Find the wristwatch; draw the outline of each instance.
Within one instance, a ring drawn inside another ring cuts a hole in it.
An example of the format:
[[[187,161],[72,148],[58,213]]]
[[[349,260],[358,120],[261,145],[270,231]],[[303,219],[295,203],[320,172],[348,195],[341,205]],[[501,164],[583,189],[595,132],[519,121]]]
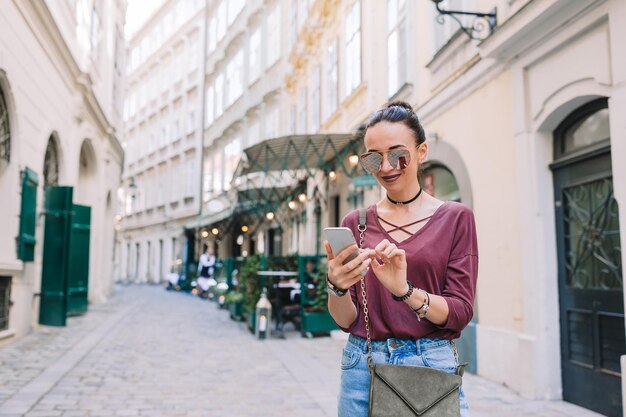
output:
[[[341,297],[345,295],[348,291],[348,289],[341,289],[333,285],[330,281],[327,275],[327,290],[337,297]]]

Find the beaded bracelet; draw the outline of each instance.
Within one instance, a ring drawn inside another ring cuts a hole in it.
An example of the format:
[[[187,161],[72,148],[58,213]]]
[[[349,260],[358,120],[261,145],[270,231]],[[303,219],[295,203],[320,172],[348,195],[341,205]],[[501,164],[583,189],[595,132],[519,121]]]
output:
[[[407,300],[412,294],[414,289],[414,287],[411,281],[407,280],[407,283],[409,287],[408,291],[402,296],[398,297],[392,293],[392,296],[393,300],[400,302]]]
[[[418,321],[422,321],[420,319],[425,317],[430,307],[430,298],[428,292],[422,290],[418,288],[418,290],[423,291],[426,295],[426,299],[424,303],[417,309],[413,309],[417,317]]]

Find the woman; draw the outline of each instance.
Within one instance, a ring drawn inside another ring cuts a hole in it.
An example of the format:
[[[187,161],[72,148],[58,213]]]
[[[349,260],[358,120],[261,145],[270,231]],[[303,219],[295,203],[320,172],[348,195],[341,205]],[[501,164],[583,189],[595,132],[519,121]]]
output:
[[[214,268],[216,260],[211,248],[205,243],[203,246],[203,252],[199,259],[198,268],[198,273],[199,277],[197,281],[200,288],[199,296],[203,297],[207,297],[211,296],[210,292],[211,288],[217,284],[216,280],[213,278]]]
[[[361,156],[361,164],[386,190],[386,197],[367,209],[367,225],[364,242],[358,257],[342,266],[342,262],[357,248],[352,247],[334,255],[328,242],[324,242],[328,257],[329,311],[338,325],[351,334],[343,352],[339,417],[365,417],[368,413],[369,385],[366,334],[360,285],[361,271],[368,270],[365,277],[374,363],[427,366],[453,373],[459,363],[455,347],[451,341],[457,338],[472,318],[478,266],[477,242],[473,214],[467,206],[453,202],[443,202],[423,192],[418,181],[419,168],[426,158],[428,147],[423,129],[411,106],[403,102],[394,102],[373,114],[364,130],[364,144],[367,152]],[[350,228],[359,242],[358,213],[355,209],[343,219],[342,226]],[[461,416],[468,417],[468,406],[460,389]]]

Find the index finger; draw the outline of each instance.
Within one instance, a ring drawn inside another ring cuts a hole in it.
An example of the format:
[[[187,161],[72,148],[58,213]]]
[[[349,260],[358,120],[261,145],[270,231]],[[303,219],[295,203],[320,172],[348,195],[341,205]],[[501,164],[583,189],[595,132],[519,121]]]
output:
[[[335,258],[331,247],[328,241],[324,239],[323,243],[326,251],[327,252],[328,260],[331,260]]]

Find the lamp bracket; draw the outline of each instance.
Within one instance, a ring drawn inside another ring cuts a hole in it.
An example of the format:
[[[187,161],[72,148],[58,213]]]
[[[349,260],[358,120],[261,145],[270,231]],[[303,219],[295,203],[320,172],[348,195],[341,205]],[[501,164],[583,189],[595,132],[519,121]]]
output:
[[[435,3],[436,9],[439,13],[436,19],[438,23],[443,25],[445,22],[445,16],[449,16],[459,24],[460,28],[470,39],[477,40],[485,40],[493,31],[497,24],[497,12],[495,7],[492,12],[487,13],[462,11],[458,10],[446,10],[441,8],[441,0],[431,0]],[[458,16],[471,16],[475,17],[470,26],[465,26]],[[490,31],[485,36],[485,31],[486,25]]]

